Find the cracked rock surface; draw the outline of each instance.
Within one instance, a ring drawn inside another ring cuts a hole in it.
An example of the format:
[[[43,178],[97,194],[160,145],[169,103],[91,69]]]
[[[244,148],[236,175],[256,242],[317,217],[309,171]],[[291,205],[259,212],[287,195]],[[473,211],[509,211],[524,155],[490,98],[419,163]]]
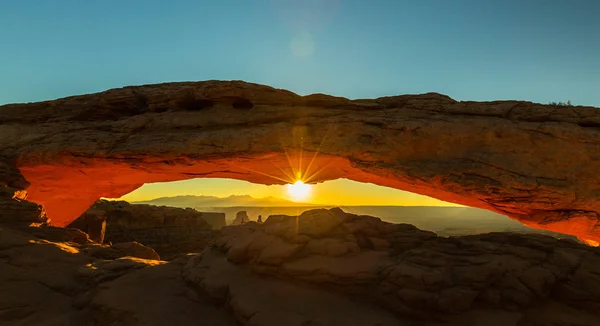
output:
[[[242,225],[225,227],[217,241],[199,254],[189,254],[168,262],[133,256],[131,251],[115,255],[114,248],[95,244],[76,230],[44,226],[16,227],[12,225],[0,226],[0,325],[251,325],[255,326],[296,325],[347,325],[366,326],[387,325],[460,326],[600,325],[600,250],[567,240],[558,240],[548,236],[499,233],[443,238],[406,224],[391,224],[374,217],[348,214],[338,209],[308,211],[299,216],[270,216],[262,225],[252,222]]]
[[[544,235],[499,233],[443,238],[406,224],[391,224],[374,217],[348,214],[339,209],[307,211],[298,217],[286,216],[270,216],[264,224],[249,223],[241,226],[223,228],[223,235],[205,257],[195,259],[207,270],[195,269],[192,278],[217,293],[223,293],[223,285],[211,279],[212,261],[220,259],[243,266],[257,274],[298,283],[306,283],[316,287],[365,299],[387,309],[400,316],[458,324],[497,318],[503,321],[500,325],[514,325],[508,319],[528,325],[544,325],[555,317],[557,324],[563,319],[567,325],[581,317],[581,323],[600,323],[600,250],[565,240],[558,240]]]

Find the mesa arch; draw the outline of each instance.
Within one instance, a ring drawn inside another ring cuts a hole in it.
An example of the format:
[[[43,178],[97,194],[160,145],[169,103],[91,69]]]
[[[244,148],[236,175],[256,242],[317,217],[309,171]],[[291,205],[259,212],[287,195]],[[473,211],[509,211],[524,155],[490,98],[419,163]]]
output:
[[[460,204],[492,210],[518,220],[529,226],[575,235],[591,244],[600,243],[600,110],[592,107],[559,107],[516,101],[460,102],[436,93],[353,100],[320,94],[304,96],[266,86],[236,81],[206,81],[137,86],[44,102],[0,106],[0,159],[16,166],[28,182],[28,200],[44,205],[54,225],[65,226],[101,197],[120,197],[147,182],[170,181],[201,177],[225,177],[266,184],[285,184],[293,172],[300,170],[311,183],[342,177],[401,189]]]

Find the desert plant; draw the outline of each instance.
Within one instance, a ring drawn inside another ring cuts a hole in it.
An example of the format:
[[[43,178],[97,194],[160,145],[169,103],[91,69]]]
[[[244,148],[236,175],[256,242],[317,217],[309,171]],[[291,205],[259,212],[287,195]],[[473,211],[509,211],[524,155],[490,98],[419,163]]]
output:
[[[570,100],[566,101],[568,102],[550,102],[549,105],[558,106],[574,106],[572,105]]]

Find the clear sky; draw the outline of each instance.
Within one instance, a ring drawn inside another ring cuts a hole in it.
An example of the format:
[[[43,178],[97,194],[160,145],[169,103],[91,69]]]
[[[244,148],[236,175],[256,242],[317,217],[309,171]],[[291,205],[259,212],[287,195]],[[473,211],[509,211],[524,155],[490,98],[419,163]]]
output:
[[[600,0],[413,0],[231,0],[223,1],[175,0],[101,0],[1,0],[0,8],[0,104],[45,100],[136,84],[213,79],[237,79],[266,84],[304,94],[317,92],[352,98],[366,98],[411,93],[439,92],[460,100],[488,100],[505,99],[528,100],[542,103],[571,100],[575,105],[600,105]]]

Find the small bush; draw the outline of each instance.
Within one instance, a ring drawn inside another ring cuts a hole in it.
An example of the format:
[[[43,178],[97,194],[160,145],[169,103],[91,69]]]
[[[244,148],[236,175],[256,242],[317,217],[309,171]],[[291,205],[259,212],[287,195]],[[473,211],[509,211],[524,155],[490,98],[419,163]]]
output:
[[[566,101],[568,102],[550,102],[549,105],[558,106],[568,106],[566,107],[574,106],[572,105],[570,100]]]

